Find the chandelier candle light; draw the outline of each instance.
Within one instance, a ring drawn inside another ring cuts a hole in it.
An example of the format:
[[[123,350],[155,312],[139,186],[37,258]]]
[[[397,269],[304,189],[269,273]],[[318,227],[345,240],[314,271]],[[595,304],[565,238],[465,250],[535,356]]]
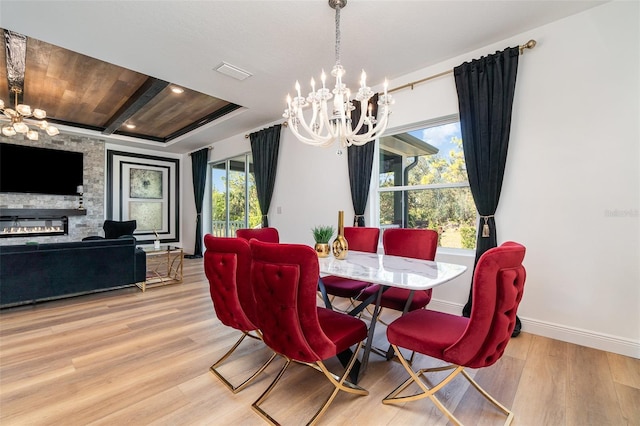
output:
[[[10,119],[10,124],[2,125],[2,134],[9,137],[19,134],[26,134],[27,138],[31,140],[38,140],[38,131],[30,129],[27,123],[29,121],[34,125],[41,129],[46,131],[49,136],[54,136],[59,134],[59,130],[55,127],[48,124],[44,119],[47,116],[45,111],[37,108],[32,111],[30,105],[18,104],[18,96],[21,91],[19,87],[12,87],[11,90],[15,96],[14,109],[5,106],[4,101],[0,100],[0,111],[5,115],[0,117],[2,120]],[[30,119],[31,116],[38,120]]]
[[[348,0],[328,0],[329,6],[335,10],[336,38],[335,52],[336,56],[336,62],[330,74],[335,78],[335,85],[332,91],[326,88],[326,76],[323,69],[321,76],[322,87],[316,91],[315,80],[311,78],[311,91],[306,98],[301,95],[300,84],[296,81],[295,87],[297,95],[293,99],[287,95],[287,108],[282,116],[288,120],[288,127],[300,141],[313,146],[327,147],[332,145],[338,139],[340,143],[339,155],[342,149],[352,145],[363,145],[381,135],[386,129],[390,112],[389,106],[394,103],[392,96],[387,93],[388,82],[384,82],[384,94],[379,98],[378,105],[382,107],[378,112],[379,120],[372,116],[372,107],[368,103],[374,92],[366,84],[366,72],[362,71],[359,89],[353,100],[360,102],[360,116],[356,125],[352,126],[351,113],[355,108],[352,103],[350,91],[342,81],[345,71],[340,62],[340,10],[346,6]],[[311,118],[308,124],[302,112],[307,106],[311,106]],[[366,132],[359,134],[365,124]],[[329,102],[333,97],[333,103]]]

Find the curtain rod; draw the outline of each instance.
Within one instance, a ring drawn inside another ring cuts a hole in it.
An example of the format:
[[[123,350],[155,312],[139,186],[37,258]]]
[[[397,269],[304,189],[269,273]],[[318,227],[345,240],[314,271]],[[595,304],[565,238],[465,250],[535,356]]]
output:
[[[397,91],[407,88],[411,88],[413,90],[414,85],[420,84],[427,81],[453,73],[453,69],[448,70],[413,82],[405,84],[401,86],[388,90],[388,94],[389,93]],[[536,40],[531,39],[523,45],[519,45],[520,54],[523,54],[525,49],[531,49],[535,47],[537,43]]]
[[[199,149],[189,152],[188,155],[190,156],[194,153],[201,150],[203,148],[199,148]],[[213,147],[211,146],[209,146],[207,147],[209,151],[213,150]]]
[[[395,88],[389,89],[388,92],[389,93],[401,90],[410,87],[412,90],[415,85],[446,75],[453,73],[453,69],[445,71],[410,83],[408,83],[403,85]],[[533,49],[537,44],[536,40],[532,39],[523,45],[519,45],[520,54],[523,54],[525,49]],[[285,121],[282,125],[286,127],[288,126],[288,122]],[[244,136],[247,140],[250,136],[250,134],[245,134]]]
[[[287,127],[288,127],[288,121],[286,121],[282,123],[282,126]],[[250,134],[245,134],[244,137],[246,139],[250,137]]]

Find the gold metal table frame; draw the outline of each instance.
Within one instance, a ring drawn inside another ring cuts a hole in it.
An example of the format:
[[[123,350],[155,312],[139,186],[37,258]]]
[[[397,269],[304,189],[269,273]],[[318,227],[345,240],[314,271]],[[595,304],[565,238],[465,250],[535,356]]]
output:
[[[158,249],[151,247],[142,247],[146,254],[146,280],[136,284],[144,293],[147,287],[153,287],[171,284],[181,283],[183,280],[183,263],[184,255],[183,248],[172,246],[162,246]]]

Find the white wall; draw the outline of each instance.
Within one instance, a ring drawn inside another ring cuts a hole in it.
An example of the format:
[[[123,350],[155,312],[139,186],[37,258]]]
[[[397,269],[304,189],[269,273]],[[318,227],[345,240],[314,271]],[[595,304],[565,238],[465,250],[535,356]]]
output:
[[[551,335],[558,326],[575,331],[576,341],[580,344],[582,332],[597,334],[602,345],[615,344],[627,353],[640,358],[640,251],[639,202],[640,188],[639,75],[639,4],[634,2],[608,4],[530,33],[541,43],[538,48],[523,57],[515,111],[512,139],[515,143],[511,149],[502,197],[510,201],[499,206],[502,236],[528,242],[527,266],[529,273],[525,302],[519,312],[536,323],[531,326]],[[628,216],[616,217],[610,214],[616,211],[626,212]]]
[[[515,239],[527,247],[525,263],[528,273],[524,298],[519,311],[525,331],[640,358],[640,224],[639,209],[640,187],[639,70],[638,29],[639,4],[635,2],[612,2],[411,74],[390,83],[394,87],[452,68],[466,61],[536,38],[539,46],[520,57],[509,153],[500,204],[496,216],[499,242]],[[334,149],[316,149],[297,142],[290,132],[283,128],[278,173],[269,222],[279,229],[284,242],[312,243],[310,229],[314,224],[335,223],[337,210],[344,209],[348,223],[353,215],[349,191],[346,156],[337,157]],[[457,112],[457,98],[452,74],[393,94],[396,99],[390,127],[399,127]],[[468,275],[436,289],[430,307],[458,313],[466,300],[470,279]],[[243,134],[215,145],[211,160],[227,158],[250,149]],[[473,256],[440,251],[437,260],[473,265]]]

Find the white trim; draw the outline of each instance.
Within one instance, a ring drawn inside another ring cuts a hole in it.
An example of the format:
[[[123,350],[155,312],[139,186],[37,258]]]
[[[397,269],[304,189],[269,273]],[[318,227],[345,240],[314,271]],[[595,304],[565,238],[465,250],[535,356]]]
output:
[[[239,115],[249,110],[245,107],[241,107],[230,112],[167,142],[163,142],[123,135],[115,133],[105,135],[100,131],[65,125],[60,125],[56,124],[60,131],[69,134],[85,136],[102,139],[123,148],[117,148],[120,150],[127,150],[132,147],[122,142],[129,142],[137,144],[150,146],[142,149],[152,149],[157,154],[161,149],[166,148],[193,136],[202,131],[211,128]]]
[[[412,185],[384,187],[379,187],[378,190],[380,192],[397,192],[404,191],[425,190],[438,189],[451,188],[470,187],[469,182],[458,182],[456,183],[443,183],[424,185]]]
[[[460,121],[459,114],[453,114],[447,115],[433,119],[430,119],[417,122],[413,122],[408,124],[391,128],[388,128],[385,132],[384,136],[392,136],[395,134],[404,133],[424,128],[431,127],[436,127],[442,125],[449,124]]]
[[[522,325],[522,331],[528,333],[579,345],[597,349],[640,359],[640,342],[625,338],[602,333],[598,333],[578,328],[560,325],[534,319],[520,317]],[[461,315],[463,305],[440,300],[432,299],[427,308],[437,311],[449,313],[455,315]]]
[[[573,327],[569,327],[538,320],[530,319],[524,319],[521,317],[524,329],[526,323],[527,332],[556,339],[567,342],[590,347],[623,355],[640,359],[640,342],[629,339],[591,331]]]

